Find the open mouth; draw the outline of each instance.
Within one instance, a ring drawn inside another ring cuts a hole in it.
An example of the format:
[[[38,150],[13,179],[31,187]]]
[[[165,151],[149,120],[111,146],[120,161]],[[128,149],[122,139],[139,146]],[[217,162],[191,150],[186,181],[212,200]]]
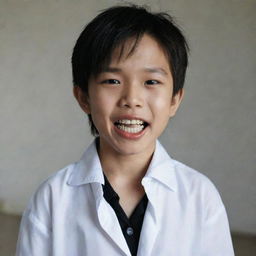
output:
[[[124,119],[122,120],[117,120],[114,124],[117,128],[123,131],[130,133],[138,133],[145,129],[145,128],[150,124],[142,120],[132,120]]]

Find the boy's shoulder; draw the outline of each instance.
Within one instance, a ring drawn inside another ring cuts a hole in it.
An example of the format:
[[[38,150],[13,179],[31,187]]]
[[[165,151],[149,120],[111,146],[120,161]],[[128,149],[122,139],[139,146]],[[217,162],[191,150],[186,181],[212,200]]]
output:
[[[67,182],[70,175],[75,168],[76,164],[77,163],[72,163],[61,169],[55,172],[48,177],[42,182],[39,185],[32,198],[35,201],[44,199],[48,198],[48,199],[52,197],[52,194],[56,194],[62,190]]]
[[[169,154],[159,141],[157,143],[157,154],[156,159],[157,157],[159,163],[168,163],[164,165],[164,166],[165,171],[172,174],[170,177],[175,180],[175,181],[177,188],[181,187],[185,189],[192,189],[192,188],[196,190],[200,188],[201,187],[211,187],[213,190],[215,187],[211,180],[204,174],[197,170],[171,157]]]
[[[100,173],[99,168],[100,170],[100,164],[97,153],[95,141],[89,145],[86,149],[81,158],[77,161],[72,163],[57,171],[52,174],[41,183],[35,193],[35,196],[43,194],[48,196],[52,196],[50,194],[58,195],[59,194],[63,194],[70,189],[72,190],[72,187],[77,186],[95,181],[95,177],[97,176],[95,170],[97,170],[97,173]]]
[[[192,168],[185,164],[174,159],[172,159],[173,163],[175,167],[175,173],[176,173],[178,193],[181,193],[184,198],[193,198],[196,200],[201,200],[204,205],[209,205],[216,209],[222,207],[223,203],[220,195],[218,190],[215,185],[207,176],[200,172]]]
[[[30,221],[36,225],[41,227],[46,233],[51,227],[50,215],[52,214],[54,202],[56,202],[63,198],[67,195],[65,185],[70,174],[74,168],[75,164],[70,164],[64,168],[54,173],[41,183],[31,197],[27,206],[23,214],[24,218],[26,216]]]
[[[183,182],[186,186],[187,183],[188,187],[193,187],[196,185],[206,186],[215,188],[215,186],[213,183],[206,175],[199,171],[177,160],[173,159],[172,160],[174,164],[177,177],[178,180]]]
[[[175,169],[177,177],[178,178],[184,181],[188,180],[190,183],[193,182],[202,182],[202,183],[206,182],[211,182],[209,178],[205,175],[199,171],[189,166],[184,163],[172,158],[172,159]]]
[[[74,171],[77,164],[77,162],[74,162],[57,171],[56,171],[53,173],[48,177],[40,184],[39,188],[47,186],[55,186],[57,187],[63,185],[67,183],[70,176],[73,171]]]

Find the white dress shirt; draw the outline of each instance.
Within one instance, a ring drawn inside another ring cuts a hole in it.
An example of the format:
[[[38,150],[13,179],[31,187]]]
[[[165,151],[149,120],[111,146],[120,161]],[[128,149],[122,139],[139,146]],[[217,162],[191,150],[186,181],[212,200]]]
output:
[[[131,255],[114,211],[104,198],[102,186],[104,179],[102,169],[94,141],[86,151],[80,161],[70,165],[50,177],[40,186],[23,214],[17,246],[16,256],[98,256],[105,255],[110,256]],[[208,178],[187,166],[171,158],[157,140],[154,154],[146,174],[142,180],[142,184],[149,200],[145,214],[138,247],[138,256],[230,256],[234,255],[227,216],[223,203],[215,187]]]

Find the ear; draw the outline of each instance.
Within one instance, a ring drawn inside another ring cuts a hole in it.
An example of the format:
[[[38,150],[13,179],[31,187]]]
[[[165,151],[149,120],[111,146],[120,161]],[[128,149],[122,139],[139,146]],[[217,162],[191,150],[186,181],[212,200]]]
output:
[[[173,96],[171,100],[170,111],[169,117],[171,117],[175,116],[176,112],[177,111],[184,96],[184,90],[183,88],[179,90],[176,94],[176,95]]]
[[[89,99],[89,98],[82,90],[79,86],[74,86],[73,89],[73,94],[76,99],[78,102],[80,106],[85,113],[90,114]]]

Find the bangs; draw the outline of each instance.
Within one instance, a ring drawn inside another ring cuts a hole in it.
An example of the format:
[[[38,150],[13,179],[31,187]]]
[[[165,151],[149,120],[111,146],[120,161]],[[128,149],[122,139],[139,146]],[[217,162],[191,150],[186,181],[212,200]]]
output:
[[[139,44],[143,35],[144,34],[139,34],[128,38],[124,38],[115,44],[112,45],[112,50],[107,53],[109,54],[102,56],[98,56],[98,60],[95,59],[95,68],[92,73],[93,73],[93,76],[96,76],[108,67],[113,60],[115,60],[118,62],[122,61],[120,60],[125,60],[132,56]]]

